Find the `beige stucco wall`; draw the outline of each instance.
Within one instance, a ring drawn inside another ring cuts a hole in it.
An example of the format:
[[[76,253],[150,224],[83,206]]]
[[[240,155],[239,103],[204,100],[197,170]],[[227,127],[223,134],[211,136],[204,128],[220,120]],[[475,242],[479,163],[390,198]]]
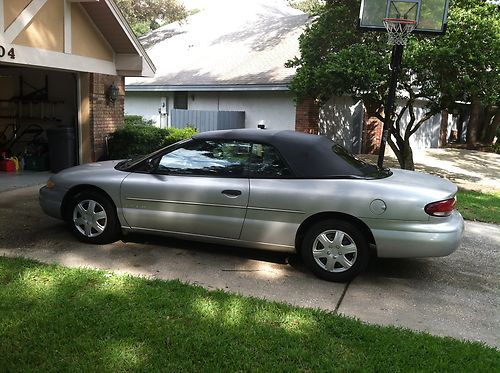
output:
[[[90,119],[90,90],[89,73],[80,73],[80,107],[81,149],[82,159],[79,161],[82,163],[87,163],[92,162],[92,147],[91,142]]]
[[[73,54],[95,58],[108,61],[113,61],[113,52],[102,36],[91,22],[89,18],[82,9],[79,4],[72,4],[71,12],[72,24],[72,50]]]
[[[4,0],[4,26],[6,30],[18,16],[22,11],[32,0]]]
[[[57,52],[64,52],[65,0],[48,0],[36,14],[33,19],[28,25],[15,39],[13,43],[19,45]],[[71,19],[65,20],[71,23],[71,53],[75,55],[94,58],[100,60],[112,62],[114,59],[114,52],[83,9],[79,3],[69,3]],[[4,0],[4,25],[6,30],[22,12],[33,0]]]
[[[64,48],[64,0],[48,0],[46,4],[41,8],[32,21],[19,35],[14,41],[14,44],[18,44],[35,48],[49,50],[59,52],[63,52]]]

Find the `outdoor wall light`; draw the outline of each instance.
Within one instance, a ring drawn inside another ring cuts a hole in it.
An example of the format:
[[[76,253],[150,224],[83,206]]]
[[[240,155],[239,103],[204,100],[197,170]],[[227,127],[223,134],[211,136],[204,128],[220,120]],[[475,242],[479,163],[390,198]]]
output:
[[[106,93],[107,99],[108,97],[109,102],[113,103],[117,100],[119,91],[118,87],[113,83],[114,84],[110,85]]]

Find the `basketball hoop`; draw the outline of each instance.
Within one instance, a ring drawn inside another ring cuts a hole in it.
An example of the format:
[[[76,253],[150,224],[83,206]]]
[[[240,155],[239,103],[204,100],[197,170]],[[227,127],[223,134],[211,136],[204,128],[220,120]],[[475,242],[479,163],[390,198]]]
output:
[[[413,20],[404,19],[396,18],[384,18],[383,23],[388,33],[388,44],[395,45],[405,45],[410,35],[417,26],[417,22]]]

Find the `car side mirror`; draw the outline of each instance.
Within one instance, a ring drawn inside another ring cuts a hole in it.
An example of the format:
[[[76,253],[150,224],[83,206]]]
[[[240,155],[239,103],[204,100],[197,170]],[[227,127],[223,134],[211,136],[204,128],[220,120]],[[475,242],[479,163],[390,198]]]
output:
[[[156,163],[154,159],[152,158],[146,160],[146,167],[148,172],[151,172],[155,170],[156,168]]]

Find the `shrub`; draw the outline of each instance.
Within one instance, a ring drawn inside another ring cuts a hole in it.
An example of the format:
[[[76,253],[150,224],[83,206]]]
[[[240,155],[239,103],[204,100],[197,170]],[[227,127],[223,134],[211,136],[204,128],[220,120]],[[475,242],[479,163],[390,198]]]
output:
[[[131,158],[147,154],[183,139],[190,138],[196,133],[196,129],[192,128],[185,128],[181,129],[173,128],[164,129],[149,125],[139,124],[141,125],[133,125],[128,124],[114,132],[108,143],[109,149],[109,159],[122,159]]]
[[[139,115],[125,115],[124,118],[124,124],[127,125],[153,125],[153,120],[147,120],[143,117]]]

